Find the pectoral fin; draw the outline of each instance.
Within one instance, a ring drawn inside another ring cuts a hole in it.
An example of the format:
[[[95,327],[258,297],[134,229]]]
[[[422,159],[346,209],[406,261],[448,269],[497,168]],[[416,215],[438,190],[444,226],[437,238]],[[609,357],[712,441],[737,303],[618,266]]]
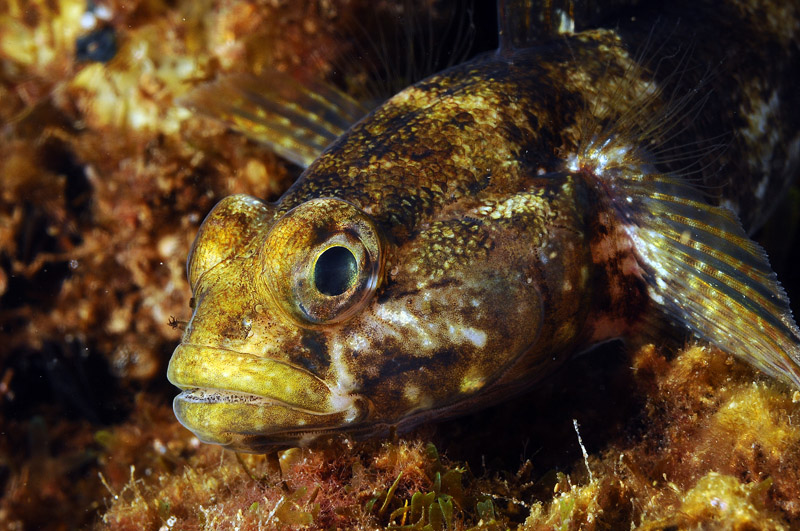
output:
[[[734,214],[726,209],[705,204],[693,189],[680,179],[656,174],[628,180],[624,187],[626,197],[614,200],[636,253],[650,297],[657,307],[679,324],[724,350],[741,358],[766,373],[800,387],[800,332],[792,317],[787,297],[770,266],[763,250],[748,237]]]

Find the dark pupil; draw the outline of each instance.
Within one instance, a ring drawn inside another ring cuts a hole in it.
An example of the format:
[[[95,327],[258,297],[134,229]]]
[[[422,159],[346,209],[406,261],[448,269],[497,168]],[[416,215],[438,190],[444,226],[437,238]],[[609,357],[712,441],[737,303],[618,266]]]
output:
[[[358,269],[355,257],[346,247],[336,246],[324,251],[317,260],[314,271],[314,282],[318,291],[329,296],[340,295],[349,289],[356,281]]]

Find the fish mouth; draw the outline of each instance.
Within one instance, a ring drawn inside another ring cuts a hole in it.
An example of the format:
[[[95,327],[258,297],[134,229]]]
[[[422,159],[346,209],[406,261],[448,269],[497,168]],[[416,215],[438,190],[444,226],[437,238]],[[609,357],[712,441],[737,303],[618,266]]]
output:
[[[183,391],[173,400],[173,409],[180,423],[195,434],[200,440],[240,451],[257,452],[270,447],[306,442],[323,433],[357,426],[367,418],[370,408],[366,399],[361,395],[333,390],[325,381],[304,369],[276,360],[220,348],[183,343],[176,348],[170,361],[167,375],[170,382]]]

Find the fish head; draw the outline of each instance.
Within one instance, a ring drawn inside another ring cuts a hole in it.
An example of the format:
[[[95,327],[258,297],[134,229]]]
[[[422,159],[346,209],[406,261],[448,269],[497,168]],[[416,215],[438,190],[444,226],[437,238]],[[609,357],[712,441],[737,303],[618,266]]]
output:
[[[184,391],[173,402],[178,419],[204,441],[238,449],[255,449],[266,434],[275,445],[307,431],[323,430],[331,426],[354,422],[364,417],[369,409],[358,394],[341,394],[327,379],[327,361],[315,358],[315,328],[348,319],[374,291],[380,267],[380,247],[374,227],[347,202],[326,199],[311,201],[276,220],[276,207],[249,196],[237,195],[225,198],[210,213],[202,225],[187,262],[187,274],[192,288],[194,313],[170,362],[167,378]]]
[[[324,434],[342,431],[368,436],[487,405],[511,387],[529,379],[529,371],[519,369],[519,358],[535,344],[543,321],[542,298],[529,263],[536,262],[528,245],[504,245],[476,220],[452,219],[431,223],[400,243],[387,239],[381,226],[359,207],[340,198],[312,198],[281,214],[279,207],[245,195],[224,198],[204,220],[186,267],[193,294],[194,313],[169,364],[168,379],[183,391],[173,401],[178,420],[204,441],[243,451],[259,451],[272,446],[304,444]],[[504,234],[508,242],[521,241],[520,234]]]

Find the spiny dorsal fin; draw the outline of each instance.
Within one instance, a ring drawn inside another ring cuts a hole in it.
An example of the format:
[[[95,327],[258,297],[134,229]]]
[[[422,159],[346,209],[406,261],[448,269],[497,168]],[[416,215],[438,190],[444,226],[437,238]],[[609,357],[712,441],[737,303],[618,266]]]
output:
[[[328,145],[370,111],[337,89],[321,81],[298,82],[286,73],[270,70],[257,77],[249,74],[231,74],[193,90],[179,102],[186,107],[217,119],[255,140],[265,144],[278,154],[303,167],[310,165]]]
[[[373,108],[414,83],[467,60],[472,54],[476,30],[473,18],[475,0],[459,0],[444,2],[412,0],[396,0],[392,2],[377,2],[366,4],[353,20],[344,22],[338,38],[349,43],[336,65],[348,87],[348,93],[356,95],[357,100]]]

